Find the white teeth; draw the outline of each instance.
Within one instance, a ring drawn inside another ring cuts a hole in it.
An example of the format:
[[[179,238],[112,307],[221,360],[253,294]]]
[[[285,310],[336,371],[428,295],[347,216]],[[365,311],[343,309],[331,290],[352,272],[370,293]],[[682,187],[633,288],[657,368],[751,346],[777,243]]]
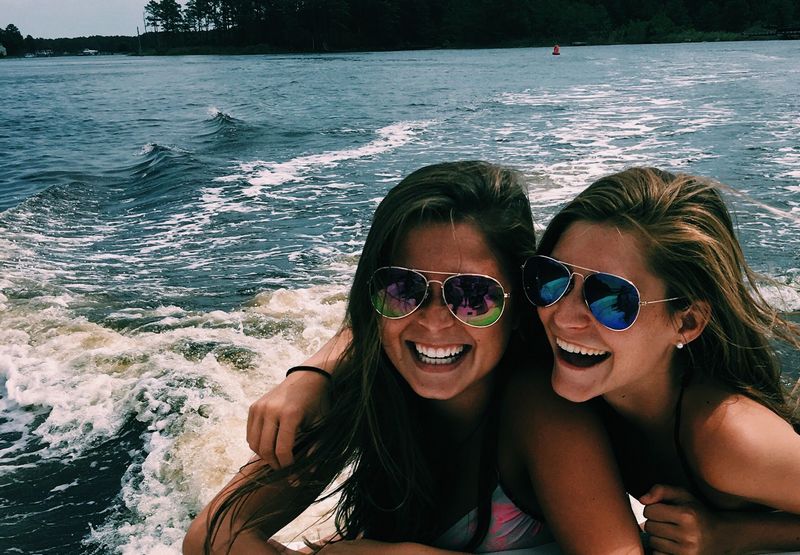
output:
[[[449,364],[453,362],[464,352],[465,345],[456,345],[444,347],[429,347],[415,343],[414,346],[418,356],[422,362],[429,364]]]
[[[578,354],[592,356],[598,356],[607,354],[607,351],[603,351],[592,349],[569,343],[564,341],[559,338],[556,338],[556,343],[558,347],[565,351]]]

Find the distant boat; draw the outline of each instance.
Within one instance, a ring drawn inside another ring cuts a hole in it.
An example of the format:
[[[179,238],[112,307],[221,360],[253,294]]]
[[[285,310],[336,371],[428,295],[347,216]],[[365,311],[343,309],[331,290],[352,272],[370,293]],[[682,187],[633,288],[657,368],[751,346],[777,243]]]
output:
[[[560,55],[560,50],[559,45],[555,45],[553,48],[552,56],[553,55]]]
[[[89,48],[85,49],[81,52],[81,55],[87,56],[91,56],[98,55],[99,51],[98,50],[88,49]]]

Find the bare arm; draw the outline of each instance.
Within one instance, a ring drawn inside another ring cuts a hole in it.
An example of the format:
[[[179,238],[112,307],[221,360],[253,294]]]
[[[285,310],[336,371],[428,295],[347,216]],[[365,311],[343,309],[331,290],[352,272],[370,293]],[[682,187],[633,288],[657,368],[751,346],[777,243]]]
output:
[[[278,484],[261,487],[226,514],[218,527],[212,546],[211,554],[279,554],[273,545],[267,543],[268,538],[294,519],[315,500],[320,491],[316,489],[288,485],[288,480]],[[245,478],[264,468],[265,463],[256,457],[239,471],[236,475],[197,516],[191,523],[183,542],[183,553],[187,555],[200,555],[204,553],[204,543],[209,533],[210,518],[223,502]],[[267,519],[256,527],[247,529],[238,534],[250,517],[263,507],[271,508],[271,513]]]
[[[633,514],[603,425],[588,406],[572,403],[557,396],[550,385],[549,372],[539,368],[527,370],[514,378],[509,386],[503,426],[510,426],[521,449],[532,485],[546,521],[563,553],[598,554],[643,554],[638,525]]]
[[[649,519],[645,529],[652,535],[653,547],[665,553],[751,553],[800,549],[800,437],[792,427],[764,406],[743,396],[724,393],[713,387],[701,386],[688,397],[689,425],[684,432],[689,460],[698,476],[715,491],[731,499],[763,505],[785,512],[746,511],[718,511],[706,507],[682,489],[666,486],[656,486],[640,500],[647,505],[645,516]]]
[[[293,373],[251,405],[248,413],[247,438],[249,447],[274,468],[283,468],[293,462],[293,449],[297,432],[304,424],[312,421],[324,411],[327,398],[328,379],[312,372],[301,371]],[[301,364],[317,367],[332,373],[339,358],[350,343],[351,337],[349,330],[343,330],[338,333],[324,345],[321,349]]]

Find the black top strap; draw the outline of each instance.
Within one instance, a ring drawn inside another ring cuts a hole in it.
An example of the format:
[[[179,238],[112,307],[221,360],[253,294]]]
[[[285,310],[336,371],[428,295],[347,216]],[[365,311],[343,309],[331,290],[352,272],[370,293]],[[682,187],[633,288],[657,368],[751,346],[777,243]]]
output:
[[[674,441],[676,449],[681,465],[690,487],[690,492],[704,504],[709,507],[714,507],[714,504],[704,495],[702,490],[699,486],[699,482],[687,459],[683,448],[681,444],[680,437],[682,414],[682,404],[685,388],[685,382],[681,387],[676,405],[675,415],[674,436]]]

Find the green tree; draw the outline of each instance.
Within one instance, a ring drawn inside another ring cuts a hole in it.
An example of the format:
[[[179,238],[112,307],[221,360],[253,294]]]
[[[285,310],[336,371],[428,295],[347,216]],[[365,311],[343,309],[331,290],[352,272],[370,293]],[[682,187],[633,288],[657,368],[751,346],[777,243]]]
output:
[[[183,15],[180,4],[178,4],[177,0],[161,0],[159,7],[162,27],[164,31],[169,33],[174,34],[181,30],[183,26]]]
[[[209,0],[188,0],[184,12],[188,26],[196,31],[203,31],[208,32],[213,23],[215,14],[215,8],[213,3]]]
[[[29,34],[24,38],[23,43],[23,48],[26,53],[35,53],[37,49],[37,44],[35,39]]]
[[[24,39],[19,29],[13,24],[6,25],[6,27],[2,37],[2,41],[7,50],[7,54],[10,56],[21,56],[24,52]]]
[[[146,23],[153,27],[155,33],[158,34],[162,19],[162,15],[161,6],[158,0],[150,0],[144,7],[146,15],[145,19]]]

